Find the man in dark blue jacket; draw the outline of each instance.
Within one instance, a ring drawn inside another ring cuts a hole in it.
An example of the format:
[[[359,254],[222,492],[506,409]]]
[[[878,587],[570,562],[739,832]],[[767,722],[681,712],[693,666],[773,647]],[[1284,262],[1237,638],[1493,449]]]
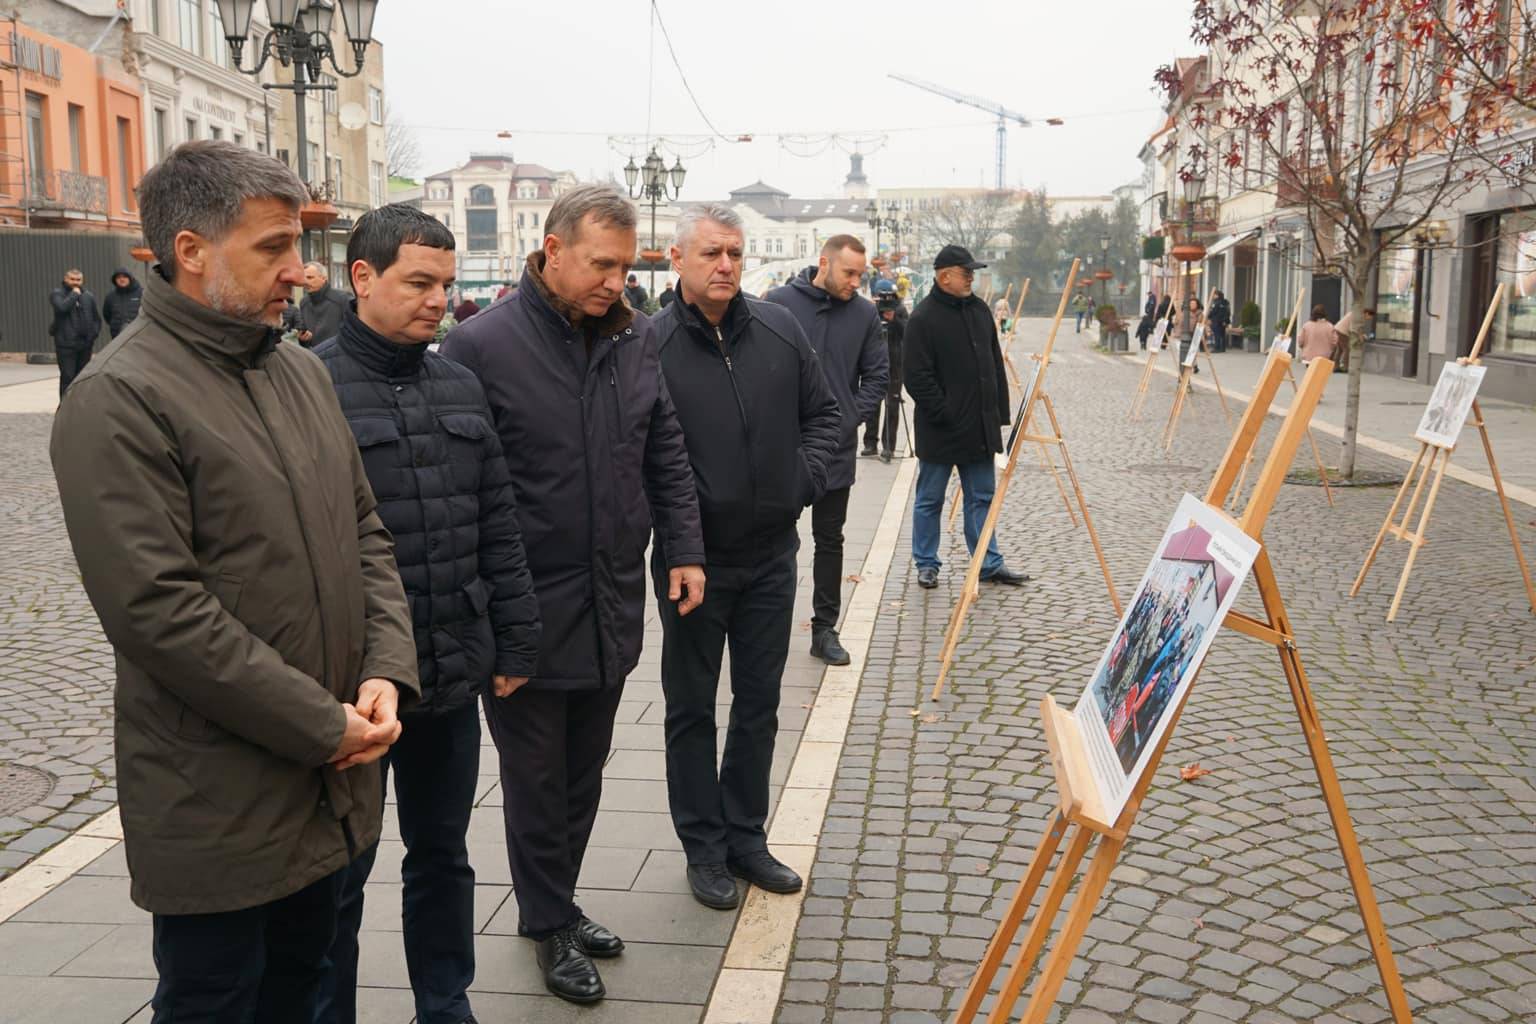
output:
[[[341,321],[338,335],[314,349],[329,371],[378,503],[377,512],[395,540],[395,557],[410,605],[422,688],[422,700],[402,716],[403,734],[382,762],[386,779],[393,768],[401,836],[407,848],[401,870],[403,937],[417,1020],[427,1024],[458,1024],[472,1018],[467,991],[474,978],[474,876],[465,841],[478,777],[480,732],[477,698],[490,688],[492,702],[506,698],[534,672],[539,648],[540,618],[521,538],[513,487],[481,385],[468,370],[428,350],[455,278],[454,235],[437,220],[411,207],[390,204],[360,216],[348,244],[348,264],[357,300]],[[356,1016],[357,937],[362,915],[363,890],[378,848],[366,850],[349,868],[318,1023],[352,1024]]]
[[[680,216],[671,258],[680,275],[679,298],[657,317],[662,370],[677,410],[697,488],[710,585],[702,605],[686,620],[663,599],[671,543],[658,532],[652,559],[664,637],[661,664],[670,813],[685,852],[691,892],[704,905],[727,910],[739,903],[733,874],[772,893],[798,892],[801,878],[768,852],[765,827],[781,679],[788,653],[797,570],[798,520],[802,510],[823,496],[843,434],[838,408],[815,354],[792,314],[781,306],[747,298],[739,291],[744,244],[741,219],[726,206],[690,207]],[[730,639],[732,700],[723,758],[716,770],[716,698],[726,639]]]
[[[111,337],[116,338],[138,315],[142,300],[143,288],[127,268],[117,268],[112,277],[113,289],[105,298],[102,311]]]
[[[101,331],[102,321],[95,298],[84,286],[83,273],[77,269],[70,269],[65,274],[61,285],[54,288],[49,296],[53,319],[50,331],[53,338],[60,372],[60,399],[70,384],[90,360],[95,342]]]
[[[688,615],[703,597],[704,579],[698,508],[682,434],[663,383],[653,325],[623,301],[623,281],[636,253],[636,213],[629,201],[608,185],[569,189],[550,208],[543,249],[530,257],[519,288],[450,332],[441,351],[476,373],[486,389],[516,491],[518,511],[544,630],[534,677],[506,700],[487,703],[487,720],[500,756],[505,828],[522,934],[538,942],[538,960],[550,991],[577,1004],[598,1001],[606,992],[592,958],[618,956],[624,945],[612,932],[584,916],[573,895],[601,793],[602,772],[625,679],[638,663],[644,628],[645,550],[654,521],[658,545],[665,548],[664,582],[673,614]]]
[[[843,578],[843,532],[851,487],[854,482],[859,426],[879,408],[889,381],[889,359],[875,306],[856,292],[866,269],[865,247],[855,236],[843,234],[830,237],[822,248],[817,266],[807,268],[787,285],[767,292],[763,298],[788,308],[805,333],[824,370],[830,390],[838,402],[841,419],[840,442],[829,468],[826,492],[812,507],[813,563],[813,604],[811,654],[833,665],[849,665],[850,659],[837,634]]]

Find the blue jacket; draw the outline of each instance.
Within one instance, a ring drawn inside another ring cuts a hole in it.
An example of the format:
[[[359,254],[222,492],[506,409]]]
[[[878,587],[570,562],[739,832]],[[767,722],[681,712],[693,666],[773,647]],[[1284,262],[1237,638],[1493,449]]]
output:
[[[847,301],[839,301],[811,282],[817,268],[810,266],[786,285],[766,292],[764,299],[787,307],[804,331],[825,372],[829,388],[837,401],[841,417],[838,445],[828,468],[827,491],[850,487],[855,479],[858,428],[875,412],[886,395],[890,373],[888,352],[881,321],[873,303],[856,294]]]

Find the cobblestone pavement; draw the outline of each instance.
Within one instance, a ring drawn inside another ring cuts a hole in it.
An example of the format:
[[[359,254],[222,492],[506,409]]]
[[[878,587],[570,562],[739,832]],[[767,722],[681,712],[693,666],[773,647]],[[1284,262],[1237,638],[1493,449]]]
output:
[[[0,879],[110,806],[117,800],[112,780],[112,655],[82,588],[64,529],[47,451],[51,414],[0,414],[0,459],[5,467],[5,486],[0,489],[0,519],[8,527],[4,558],[0,560]],[[9,797],[22,795],[18,778],[37,785],[23,803]]]
[[[1387,548],[1358,600],[1345,595],[1391,499],[1391,489],[1338,490],[1332,512],[1317,488],[1285,486],[1266,536],[1417,1022],[1536,1020],[1536,634],[1493,495],[1448,479],[1397,623],[1383,621],[1404,552]],[[987,588],[971,616],[948,694],[935,714],[909,714],[933,681],[945,623],[965,568],[957,535],[938,590],[917,589],[902,537],[832,795],[777,1021],[912,1024],[949,1019],[1023,870],[1052,806],[1054,784],[1035,708],[1044,692],[1074,703],[1115,621],[1086,534],[1070,525],[1052,483],[1026,459],[1001,519],[1003,554],[1039,579],[1018,591]],[[1380,985],[1274,649],[1228,631],[1218,639],[1052,1016],[1076,1024],[1120,1022],[1371,1022],[1389,1019]],[[1214,396],[1197,392],[1169,457],[1157,444],[1175,386],[1160,377],[1139,425],[1125,419],[1140,366],[1096,355],[1068,335],[1048,382],[1122,596],[1130,595],[1181,492],[1203,493],[1230,434]],[[1527,557],[1536,556],[1536,509],[1516,504]],[[1039,350],[1047,325],[1032,321],[1017,348]],[[1181,783],[1178,767],[1197,761],[1213,773]],[[1366,467],[1403,469],[1381,455],[1361,452]],[[1256,611],[1257,593],[1250,586],[1239,605]],[[1319,436],[1326,458],[1337,458],[1333,441]]]

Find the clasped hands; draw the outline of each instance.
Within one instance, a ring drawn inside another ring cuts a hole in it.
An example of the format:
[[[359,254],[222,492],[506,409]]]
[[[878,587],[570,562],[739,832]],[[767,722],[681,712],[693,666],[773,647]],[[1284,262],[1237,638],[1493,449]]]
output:
[[[338,771],[378,761],[401,735],[402,727],[398,717],[398,690],[391,680],[375,677],[364,680],[359,686],[356,704],[342,703],[347,725],[341,741],[328,763]]]

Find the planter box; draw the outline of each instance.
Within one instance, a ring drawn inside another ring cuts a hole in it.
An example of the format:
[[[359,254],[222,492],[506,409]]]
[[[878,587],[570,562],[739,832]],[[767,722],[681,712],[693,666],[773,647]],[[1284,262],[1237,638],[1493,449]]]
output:
[[[1244,335],[1242,347],[1244,351],[1252,353],[1262,353],[1264,346],[1262,335],[1257,332],[1251,335]]]

